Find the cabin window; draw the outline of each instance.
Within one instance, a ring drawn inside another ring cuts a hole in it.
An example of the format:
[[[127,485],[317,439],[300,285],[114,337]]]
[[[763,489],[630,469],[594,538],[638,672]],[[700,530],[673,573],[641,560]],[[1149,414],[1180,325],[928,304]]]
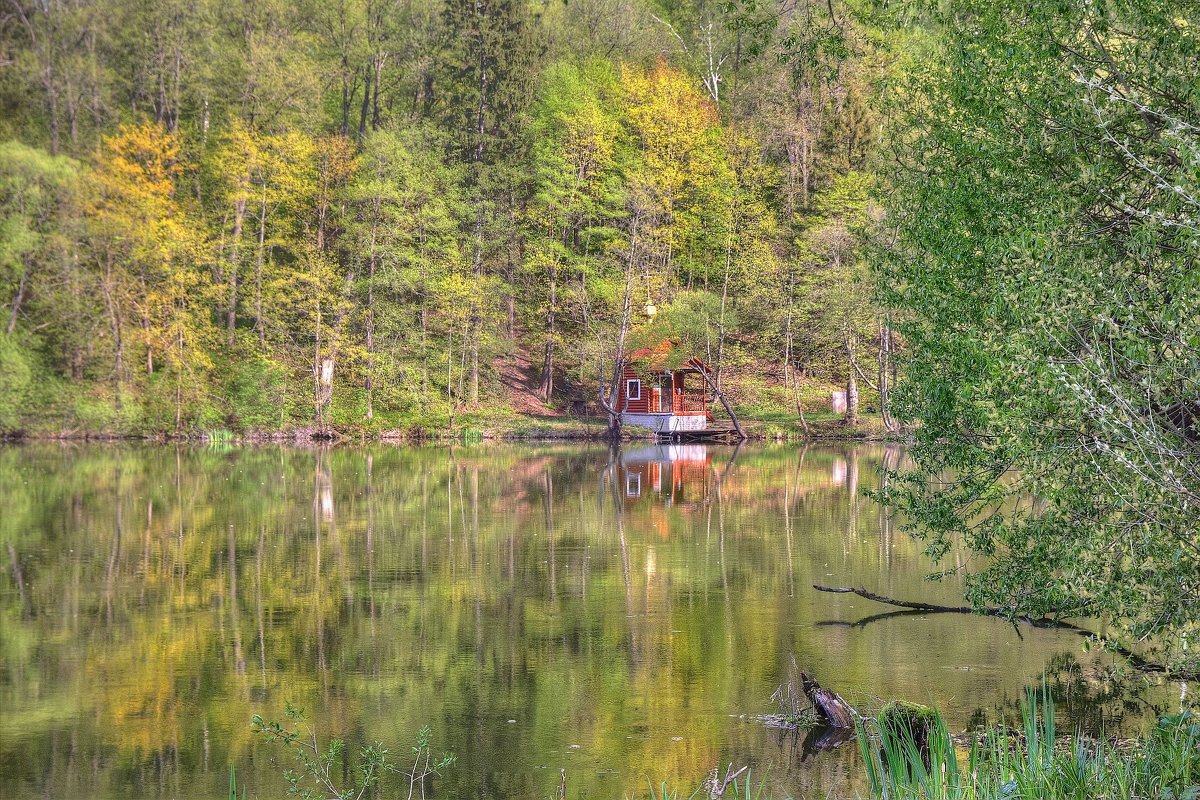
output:
[[[628,400],[641,400],[641,381],[638,379],[629,379],[627,382],[627,387],[626,396]]]
[[[626,477],[626,497],[640,497],[641,491],[641,475],[637,473],[629,473]]]

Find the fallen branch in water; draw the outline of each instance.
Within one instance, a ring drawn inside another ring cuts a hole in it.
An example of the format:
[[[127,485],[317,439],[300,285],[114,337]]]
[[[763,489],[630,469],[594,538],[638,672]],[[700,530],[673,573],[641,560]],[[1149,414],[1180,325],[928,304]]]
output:
[[[935,604],[900,600],[875,593],[862,588],[846,587],[829,587],[813,584],[815,590],[828,593],[851,593],[872,601],[908,610],[935,613],[953,613],[978,614],[1000,618],[1013,622],[1021,622],[1038,628],[1060,628],[1088,637],[1096,637],[1095,633],[1079,626],[1057,619],[1045,617],[1033,618],[1026,615],[1015,615],[1012,610],[996,607],[946,606]],[[1127,659],[1134,668],[1144,672],[1161,674],[1172,678],[1195,679],[1199,676],[1188,670],[1173,670],[1162,664],[1150,661],[1119,644],[1108,642],[1110,649]],[[891,615],[877,615],[883,617]]]
[[[970,613],[976,613],[976,609],[968,606],[951,607],[919,602],[912,602],[894,599],[868,591],[864,588],[842,587],[828,587],[817,585],[812,586],[818,591],[830,593],[851,593],[870,600],[902,608],[935,612]],[[1002,613],[1000,609],[987,608],[979,610],[983,613],[998,615]]]
[[[864,588],[844,587],[829,587],[812,585],[818,591],[829,593],[852,593],[866,599],[904,609],[934,613],[948,613],[977,614],[996,617],[1015,622],[1020,622],[1036,627],[1059,627],[1083,631],[1084,629],[1056,619],[1047,617],[1035,618],[1025,615],[1014,614],[1012,610],[998,607],[947,606],[922,602],[904,601],[870,592]]]
[[[749,769],[748,765],[734,771],[731,761],[726,770],[724,779],[720,779],[719,766],[714,767],[709,777],[701,787],[701,791],[707,791],[710,800],[718,800],[723,797],[732,782],[736,786],[737,778]]]

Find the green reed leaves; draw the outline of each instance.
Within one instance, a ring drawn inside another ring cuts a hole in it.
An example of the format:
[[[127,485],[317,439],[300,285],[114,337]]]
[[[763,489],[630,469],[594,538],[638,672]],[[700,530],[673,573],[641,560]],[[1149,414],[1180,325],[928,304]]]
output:
[[[1030,692],[1025,699],[1021,731],[1000,727],[988,732],[966,747],[966,771],[960,770],[959,748],[939,714],[933,721],[926,744],[921,745],[912,731],[901,726],[859,726],[859,740],[872,797],[881,800],[1084,800],[1091,798],[1121,800],[1200,800],[1200,719],[1188,712],[1161,718],[1149,736],[1126,748],[1076,735],[1061,743],[1056,738],[1053,703],[1047,692]]]

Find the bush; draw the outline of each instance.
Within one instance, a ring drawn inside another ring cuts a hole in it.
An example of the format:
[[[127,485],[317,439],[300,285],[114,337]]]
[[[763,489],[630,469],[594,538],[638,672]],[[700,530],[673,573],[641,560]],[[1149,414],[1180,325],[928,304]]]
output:
[[[286,368],[264,355],[257,354],[233,359],[228,371],[229,377],[226,383],[226,392],[230,402],[226,417],[228,426],[237,430],[261,429],[276,430],[284,427],[294,418],[297,396],[304,397],[309,395],[296,392],[290,381]]]
[[[15,431],[21,428],[32,392],[34,372],[29,354],[21,345],[15,336],[0,333],[0,399],[0,432]]]

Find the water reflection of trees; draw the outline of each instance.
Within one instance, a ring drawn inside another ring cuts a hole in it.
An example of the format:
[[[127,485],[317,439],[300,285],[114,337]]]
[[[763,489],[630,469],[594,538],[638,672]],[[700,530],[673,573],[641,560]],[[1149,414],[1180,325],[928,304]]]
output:
[[[791,654],[852,690],[928,698],[923,677],[881,668],[886,664],[929,665],[932,646],[940,664],[980,658],[978,645],[952,626],[914,636],[902,629],[868,635],[817,628],[817,621],[848,610],[848,601],[812,597],[807,587],[828,573],[898,593],[909,585],[951,597],[956,587],[923,585],[919,550],[858,493],[877,485],[881,466],[901,458],[895,448],[747,449],[732,460],[726,447],[705,454],[707,470],[671,472],[670,492],[633,504],[618,496],[613,454],[603,447],[288,449],[36,447],[0,450],[0,532],[23,576],[3,585],[1,648],[3,794],[178,796],[202,785],[219,794],[229,761],[267,796],[276,770],[247,733],[250,713],[276,714],[287,700],[306,706],[325,729],[361,743],[379,737],[399,742],[425,721],[461,759],[447,784],[454,792],[542,796],[564,765],[580,789],[616,796],[639,789],[645,777],[700,777],[720,758],[779,758],[790,786],[837,779],[826,765],[797,767],[789,750],[769,749],[770,735],[726,714],[759,713]],[[980,690],[979,683],[952,673],[936,691],[949,698]],[[983,685],[1011,687],[1029,665],[998,655],[1014,679],[994,674]]]

